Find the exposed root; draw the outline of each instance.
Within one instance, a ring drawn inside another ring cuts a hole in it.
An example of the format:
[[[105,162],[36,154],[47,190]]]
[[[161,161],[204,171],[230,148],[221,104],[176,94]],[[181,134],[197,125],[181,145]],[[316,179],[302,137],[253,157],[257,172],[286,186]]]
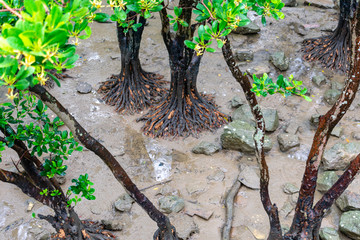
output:
[[[141,73],[127,74],[123,72],[119,75],[112,75],[108,81],[102,82],[100,87],[98,90],[99,93],[105,93],[105,96],[103,98],[107,104],[111,105],[116,107],[116,111],[123,113],[131,113],[129,114],[137,113],[153,105],[155,98],[162,95],[164,92],[162,85],[166,82],[161,80],[164,77],[161,75],[146,72],[141,70]]]
[[[349,69],[350,56],[351,40],[350,27],[348,22],[343,23],[345,24],[340,24],[332,35],[322,37],[318,38],[308,39],[304,40],[302,50],[304,53],[303,59],[307,61],[320,61],[324,67],[332,69],[338,69],[345,72]]]
[[[145,135],[153,137],[186,137],[190,135],[197,137],[198,133],[204,130],[214,130],[220,127],[224,124],[230,121],[230,117],[220,112],[215,104],[208,98],[202,97],[193,90],[191,94],[180,99],[170,95],[164,99],[156,106],[151,108],[147,114],[136,120],[139,121],[146,121],[142,129]]]
[[[90,221],[84,220],[86,221],[81,221],[83,228],[81,231],[81,235],[82,239],[101,240],[110,240],[115,239],[115,236],[110,232],[104,229],[102,225],[96,222]],[[60,229],[55,235],[51,236],[51,240],[79,240],[79,237],[66,235],[64,230]]]
[[[159,229],[154,233],[153,240],[179,240],[177,236],[175,227],[171,226],[171,229],[168,231],[162,231]]]

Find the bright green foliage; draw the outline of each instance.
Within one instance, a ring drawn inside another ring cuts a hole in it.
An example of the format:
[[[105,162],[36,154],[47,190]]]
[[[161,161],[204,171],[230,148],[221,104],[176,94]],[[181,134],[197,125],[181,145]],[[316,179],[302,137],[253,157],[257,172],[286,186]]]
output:
[[[219,0],[205,0],[200,3],[199,2],[193,12],[197,15],[196,21],[203,24],[198,28],[198,36],[194,36],[194,42],[187,40],[185,42],[186,46],[196,51],[199,56],[205,52],[203,51],[213,52],[216,50],[210,47],[212,41],[216,40],[218,48],[222,47],[224,43],[223,37],[229,34],[233,30],[239,27],[247,25],[250,21],[246,16],[249,10],[255,11],[257,13],[262,16],[262,21],[265,25],[265,16],[273,16],[275,19],[284,18],[284,14],[280,11],[284,5],[280,0],[225,0],[227,1]]]
[[[175,17],[169,14],[170,15],[166,15],[172,20],[170,20],[170,24],[174,26],[173,27],[174,31],[177,31],[179,26],[179,24],[185,27],[188,27],[189,25],[188,23],[183,20],[179,18],[182,12],[182,8],[179,8],[175,6],[174,10],[175,16]]]
[[[73,202],[76,206],[77,203],[81,201],[81,198],[77,196],[78,195],[81,193],[82,194],[81,197],[83,197],[89,200],[95,200],[96,198],[93,194],[95,191],[95,189],[90,187],[94,184],[92,182],[88,180],[88,174],[84,174],[86,175],[80,175],[79,179],[73,179],[72,182],[75,183],[75,186],[70,186],[67,194],[71,196],[71,192],[75,194],[77,195],[68,201],[68,205],[71,205]]]
[[[305,95],[307,91],[306,87],[302,87],[302,81],[298,81],[294,80],[292,75],[290,75],[289,79],[285,79],[283,75],[279,75],[275,84],[271,79],[265,72],[262,77],[258,78],[254,73],[253,78],[254,82],[251,91],[255,93],[257,96],[261,96],[266,97],[268,94],[272,95],[278,93],[285,97],[293,95],[297,95],[303,97],[307,101],[311,102],[312,100],[311,98]]]

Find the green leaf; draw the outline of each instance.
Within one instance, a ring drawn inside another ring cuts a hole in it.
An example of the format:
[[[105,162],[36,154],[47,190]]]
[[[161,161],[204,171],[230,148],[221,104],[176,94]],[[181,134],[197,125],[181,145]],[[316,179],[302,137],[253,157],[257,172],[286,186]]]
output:
[[[110,17],[107,13],[96,13],[95,16],[94,21],[96,21],[100,23],[104,23],[109,21]]]
[[[162,10],[163,8],[163,6],[161,5],[159,5],[149,10],[152,12],[158,12]]]
[[[208,52],[212,52],[211,53],[215,52],[215,49],[211,48],[206,48],[207,53]]]
[[[30,84],[28,80],[24,79],[17,81],[14,85],[16,88],[20,90],[24,90],[29,87]]]
[[[174,8],[174,12],[177,17],[179,17],[180,16],[182,12],[182,8],[178,8],[176,5]]]
[[[188,48],[193,49],[196,47],[196,44],[191,41],[187,40],[185,40],[184,43]]]
[[[305,95],[302,96],[306,101],[311,102],[313,100],[311,98]]]
[[[174,23],[173,28],[174,31],[176,32],[178,29],[178,23],[176,23],[178,22]]]
[[[144,18],[147,19],[151,17],[151,13],[149,11],[145,11],[144,14]]]

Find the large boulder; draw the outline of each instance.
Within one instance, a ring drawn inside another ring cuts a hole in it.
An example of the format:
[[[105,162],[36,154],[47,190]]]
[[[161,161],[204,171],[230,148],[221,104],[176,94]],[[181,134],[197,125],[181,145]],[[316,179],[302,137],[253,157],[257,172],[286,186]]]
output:
[[[229,124],[230,125],[225,126],[223,134],[221,135],[221,139],[222,147],[225,149],[238,150],[247,153],[255,153],[255,143],[253,138],[255,131],[255,127],[246,122],[240,120],[236,120]],[[264,151],[270,151],[272,147],[272,143],[270,139],[265,135],[264,146]]]
[[[346,168],[354,157],[360,152],[360,143],[358,142],[352,142],[348,143],[338,143],[336,144],[328,150],[325,151],[322,160],[323,165],[325,170],[342,170]]]

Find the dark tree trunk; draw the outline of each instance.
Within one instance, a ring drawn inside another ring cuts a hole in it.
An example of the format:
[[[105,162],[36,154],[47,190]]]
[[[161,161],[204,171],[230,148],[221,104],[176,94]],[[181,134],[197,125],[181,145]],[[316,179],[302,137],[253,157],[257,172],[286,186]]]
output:
[[[167,96],[163,98],[159,104],[151,108],[149,112],[137,120],[146,122],[143,127],[144,134],[154,137],[177,137],[175,136],[185,137],[191,135],[197,136],[198,133],[204,130],[214,130],[229,121],[229,117],[219,111],[211,98],[200,94],[197,90],[197,78],[202,55],[197,55],[194,50],[190,49],[185,46],[184,41],[192,38],[193,34],[195,28],[179,26],[179,30],[173,38],[170,33],[170,26],[165,7],[160,13],[162,24],[162,33],[164,41],[168,51],[169,57],[171,76],[171,83],[170,90]],[[189,24],[191,20],[191,7],[194,1],[190,0],[181,0],[179,6],[183,8],[183,12],[180,17]]]
[[[127,33],[124,33],[124,29],[117,24],[117,34],[121,56],[121,70],[119,75],[114,75],[110,77],[110,80],[103,82],[98,91],[105,94],[104,99],[107,104],[115,106],[116,111],[126,113],[124,112],[133,113],[138,112],[152,105],[155,98],[164,92],[161,85],[165,82],[160,80],[163,76],[156,74],[147,72],[142,69],[139,58],[140,45],[146,19],[139,16],[139,22],[143,25],[135,31],[131,27]],[[132,14],[129,15],[136,20],[138,18]]]
[[[326,68],[334,69],[338,69],[345,72],[349,69],[351,43],[350,24],[351,17],[354,13],[356,6],[356,0],[340,0],[340,11],[339,16],[338,25],[333,34],[317,38],[310,39],[304,40],[302,50],[304,54],[303,58],[308,61],[313,61],[317,60],[321,62]]]

